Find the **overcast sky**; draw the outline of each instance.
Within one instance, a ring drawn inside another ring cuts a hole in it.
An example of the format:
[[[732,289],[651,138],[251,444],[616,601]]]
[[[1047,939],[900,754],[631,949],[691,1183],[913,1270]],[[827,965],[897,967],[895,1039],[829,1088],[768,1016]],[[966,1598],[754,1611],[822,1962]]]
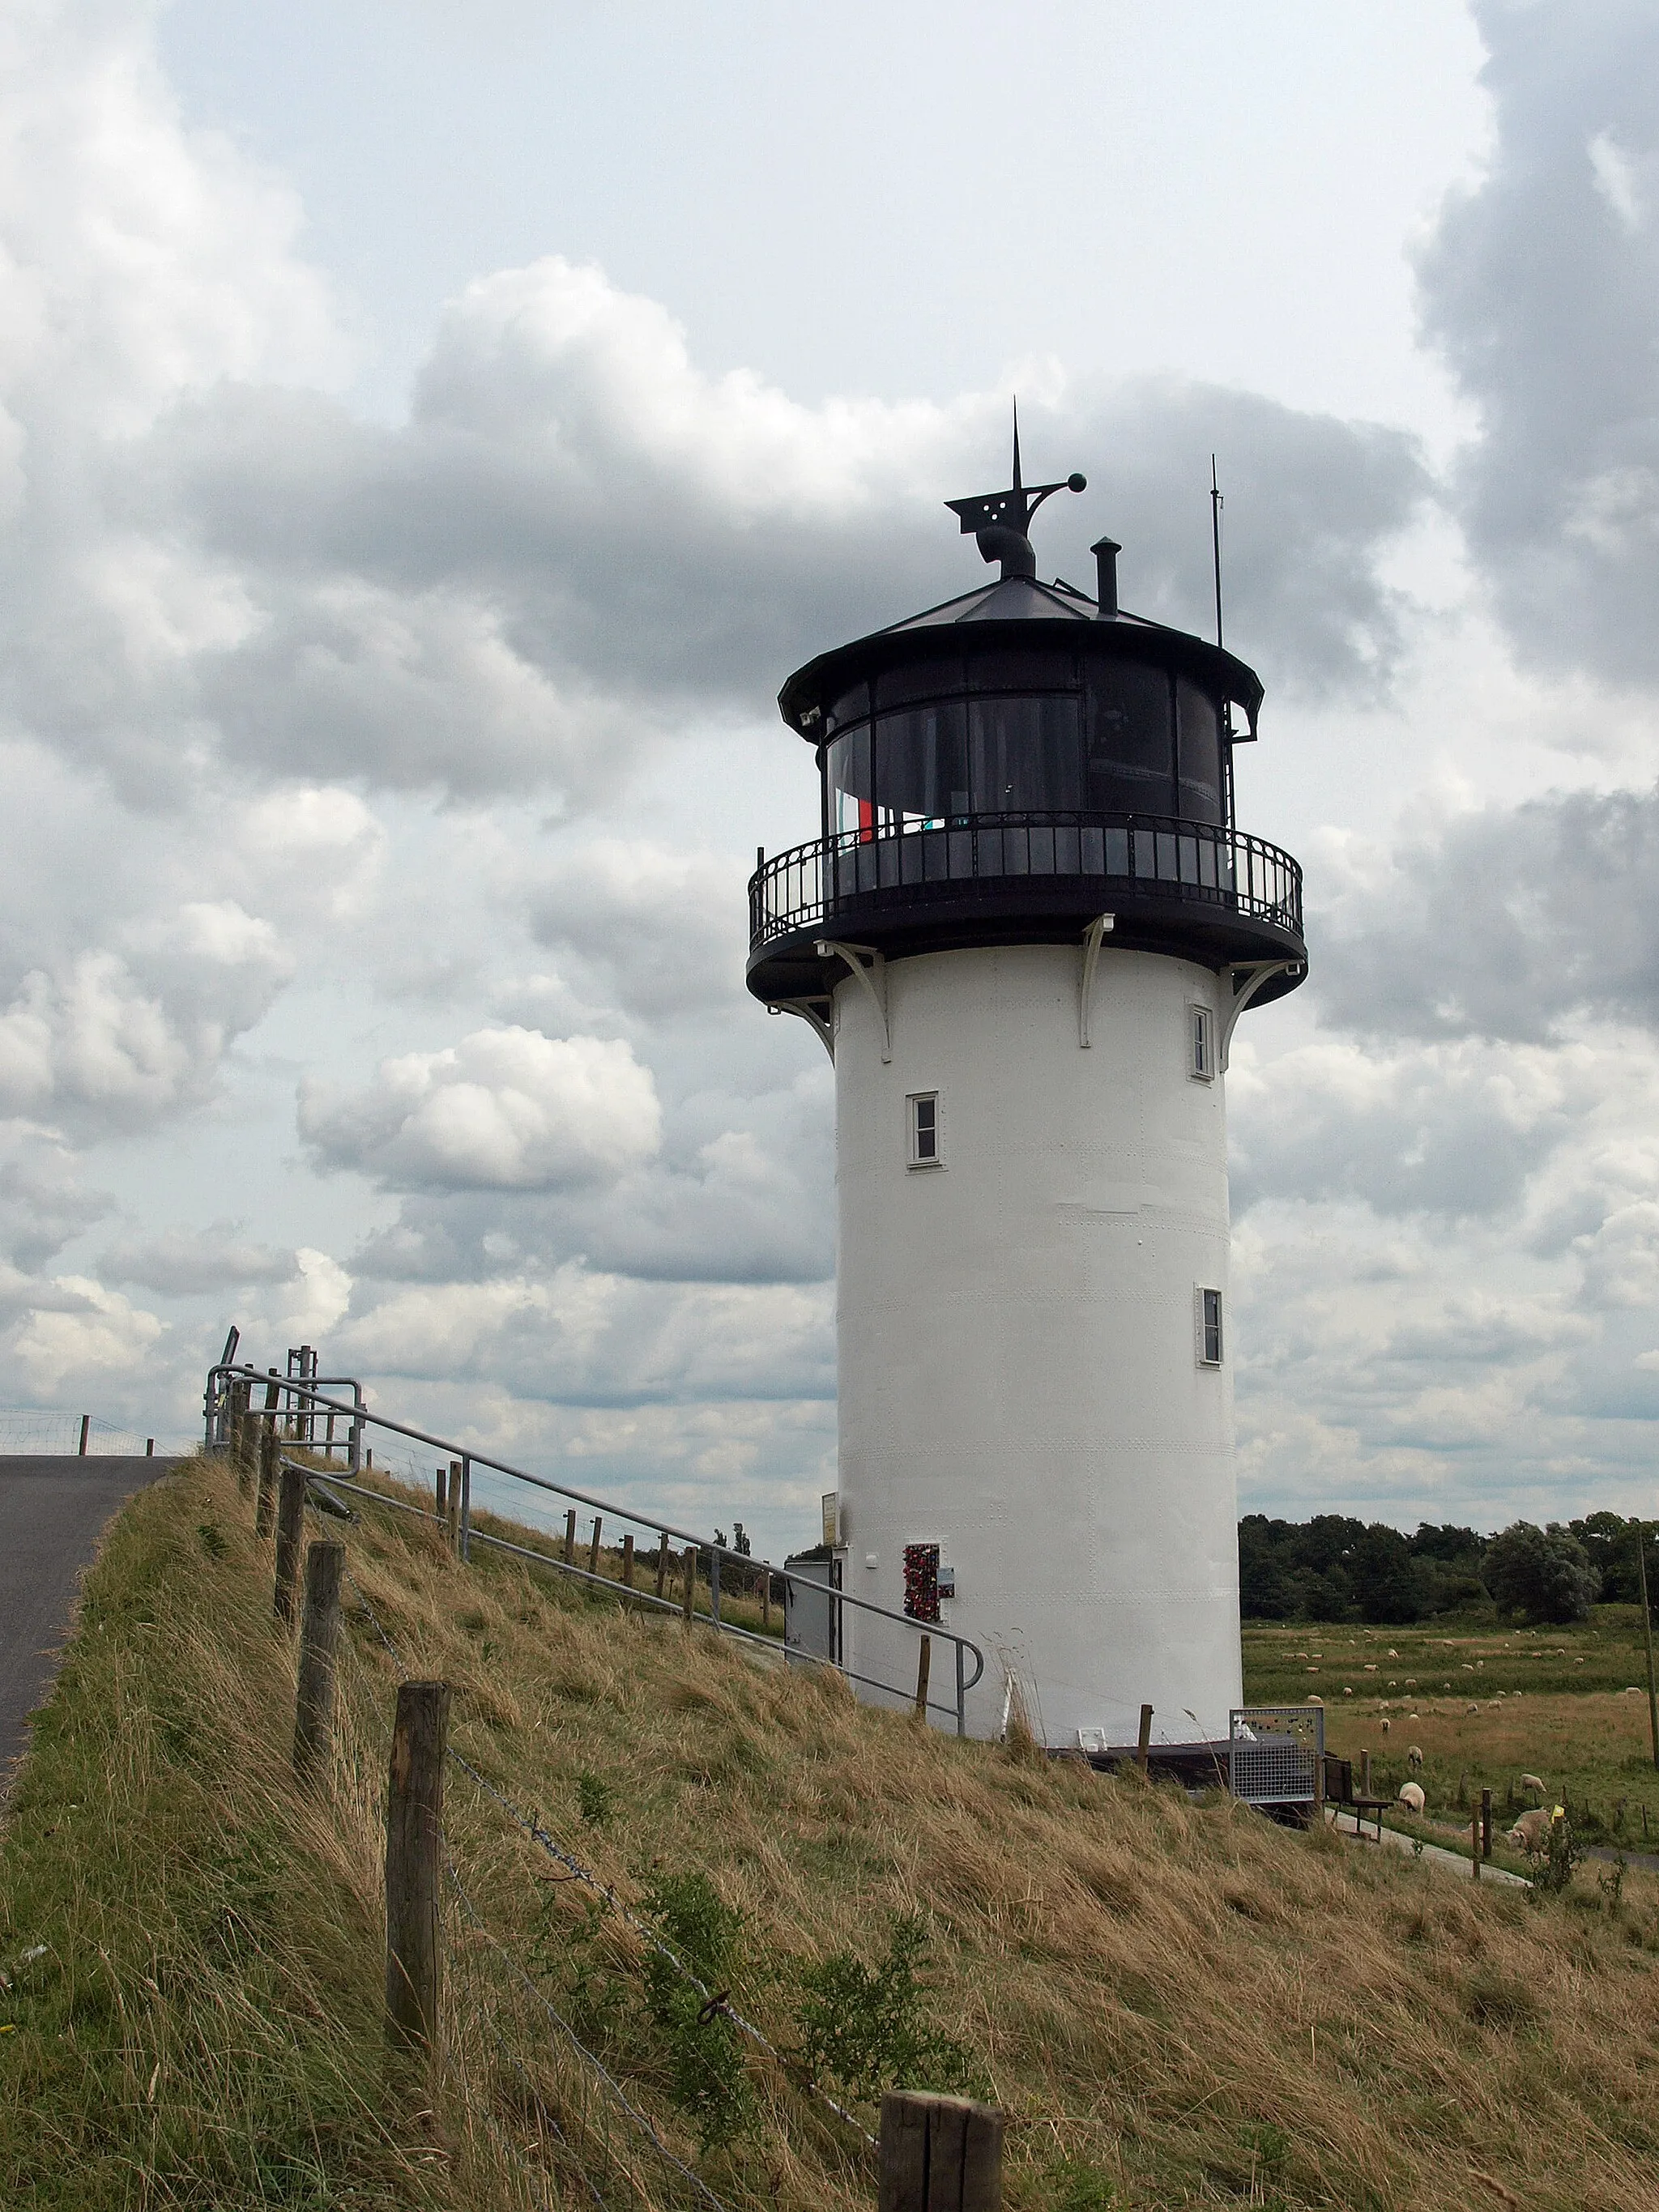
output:
[[[1089,540],[1110,531],[1129,607],[1206,625],[1210,452],[1226,487],[1231,642],[1268,685],[1261,742],[1241,763],[1240,823],[1294,850],[1307,869],[1310,981],[1241,1024],[1231,1077],[1240,1474],[1249,1506],[1478,1522],[1655,1504],[1659,1386],[1659,26],[1653,4],[559,4],[552,0],[14,0],[0,18],[0,726],[8,793],[0,887],[0,1298],[7,1397],[182,1435],[229,1321],[262,1365],[301,1340],[448,1431],[712,1526],[742,1518],[773,1553],[810,1536],[834,1469],[831,1072],[804,1025],[768,1019],[741,990],[747,867],[817,826],[810,753],[775,719],[778,683],[814,652],[981,580],[942,500],[1002,482],[1009,393],[1018,388],[1030,469],[1091,481],[1038,529],[1042,571],[1087,578]]]

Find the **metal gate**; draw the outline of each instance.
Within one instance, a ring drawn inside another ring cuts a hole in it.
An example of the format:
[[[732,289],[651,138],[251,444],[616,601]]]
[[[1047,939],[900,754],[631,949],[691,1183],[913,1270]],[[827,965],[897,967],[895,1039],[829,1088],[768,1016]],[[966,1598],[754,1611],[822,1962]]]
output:
[[[1292,1707],[1234,1709],[1230,1714],[1229,1742],[1230,1785],[1234,1796],[1254,1804],[1313,1804],[1323,1799],[1324,1707],[1300,1705]]]

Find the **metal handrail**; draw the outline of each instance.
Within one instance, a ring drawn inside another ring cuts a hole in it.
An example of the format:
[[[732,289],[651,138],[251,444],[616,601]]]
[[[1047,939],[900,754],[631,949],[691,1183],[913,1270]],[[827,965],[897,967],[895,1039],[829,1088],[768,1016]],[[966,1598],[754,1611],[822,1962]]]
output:
[[[935,885],[1057,878],[1128,884],[1159,897],[1195,900],[1302,934],[1302,870],[1291,854],[1255,836],[1181,817],[1082,810],[1052,810],[911,821],[818,838],[771,857],[755,870],[749,884],[751,950],[828,919],[854,902],[881,891],[922,891]]]
[[[705,1617],[721,1632],[747,1638],[751,1632],[722,1620],[720,1614],[720,1562],[727,1559],[744,1571],[767,1571],[790,1586],[798,1585],[842,1606],[889,1620],[916,1634],[933,1637],[955,1647],[955,1705],[934,1709],[954,1711],[958,1735],[965,1735],[965,1698],[985,1674],[985,1656],[977,1645],[938,1622],[926,1622],[842,1591],[830,1591],[823,1583],[710,1541],[692,1531],[633,1508],[539,1475],[367,1408],[356,1382],[346,1377],[356,1395],[350,1407],[325,1396],[322,1385],[262,1374],[252,1365],[220,1362],[209,1370],[204,1397],[208,1449],[223,1446],[228,1381],[270,1383],[309,1401],[313,1410],[349,1413],[353,1419],[352,1449],[356,1453],[363,1424],[372,1425],[429,1447],[461,1463],[461,1492],[459,1535],[464,1560],[474,1539],[471,1514],[471,1473],[475,1466],[595,1510],[604,1516],[693,1546],[711,1557],[710,1615]],[[902,1698],[908,1694],[902,1686],[874,1682],[831,1662],[844,1676]],[[322,1470],[310,1470],[321,1481],[360,1488]],[[248,1407],[256,1418],[276,1417],[284,1408]],[[586,1574],[559,1559],[550,1560],[561,1571]],[[404,1503],[369,1490],[368,1496],[394,1504]],[[602,1577],[608,1593],[625,1588]],[[970,1654],[975,1663],[971,1676],[966,1673],[965,1660]],[[477,1531],[477,1541],[502,1543]],[[360,1462],[353,1456],[350,1471],[357,1473]],[[817,1654],[795,1655],[817,1660]]]

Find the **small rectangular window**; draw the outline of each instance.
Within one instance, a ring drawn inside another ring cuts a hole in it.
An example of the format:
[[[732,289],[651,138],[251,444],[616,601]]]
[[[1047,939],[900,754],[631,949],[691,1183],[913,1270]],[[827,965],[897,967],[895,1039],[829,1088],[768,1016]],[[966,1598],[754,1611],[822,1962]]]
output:
[[[941,1165],[938,1093],[911,1094],[907,1102],[908,1119],[908,1165],[917,1168],[931,1168]]]
[[[1222,1294],[1218,1289],[1200,1288],[1196,1292],[1195,1312],[1198,1364],[1208,1367],[1219,1367],[1223,1361]]]
[[[1215,1073],[1212,1038],[1212,1012],[1207,1006],[1194,1003],[1189,1006],[1189,1074],[1194,1079],[1210,1081]]]

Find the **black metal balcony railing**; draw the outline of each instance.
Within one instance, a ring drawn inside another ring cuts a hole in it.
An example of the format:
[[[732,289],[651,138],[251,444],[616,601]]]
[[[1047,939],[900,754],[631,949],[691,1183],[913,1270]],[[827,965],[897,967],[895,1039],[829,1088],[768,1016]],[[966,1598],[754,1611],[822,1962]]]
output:
[[[883,892],[925,894],[927,886],[1006,884],[1018,878],[1098,879],[1103,888],[1121,884],[1139,895],[1203,903],[1303,936],[1302,871],[1291,855],[1262,840],[1212,825],[1157,817],[1053,811],[969,817],[939,824],[909,823],[874,832],[856,830],[793,848],[763,863],[750,881],[751,951],[827,921],[849,903]]]

